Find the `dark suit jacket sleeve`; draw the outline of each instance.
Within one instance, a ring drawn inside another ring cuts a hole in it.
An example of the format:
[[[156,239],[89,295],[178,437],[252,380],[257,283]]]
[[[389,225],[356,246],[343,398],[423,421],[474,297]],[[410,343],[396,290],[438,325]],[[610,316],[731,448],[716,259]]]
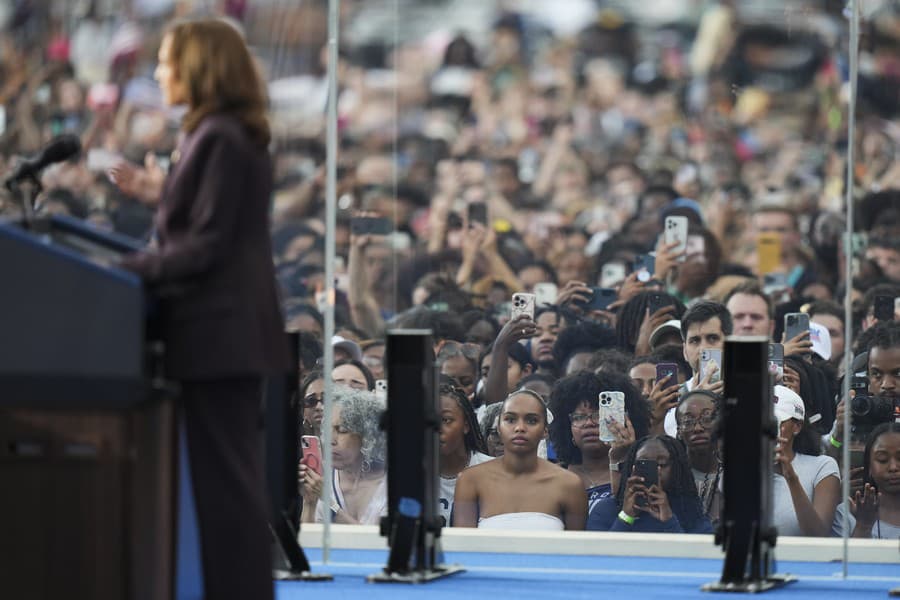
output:
[[[226,136],[213,131],[199,141],[189,157],[181,157],[185,162],[182,169],[195,169],[198,177],[197,193],[190,210],[190,225],[184,235],[160,248],[152,249],[127,257],[123,262],[123,266],[139,274],[147,283],[156,284],[173,283],[203,274],[225,256],[229,244],[233,241],[244,184],[245,163],[242,159],[241,147]]]

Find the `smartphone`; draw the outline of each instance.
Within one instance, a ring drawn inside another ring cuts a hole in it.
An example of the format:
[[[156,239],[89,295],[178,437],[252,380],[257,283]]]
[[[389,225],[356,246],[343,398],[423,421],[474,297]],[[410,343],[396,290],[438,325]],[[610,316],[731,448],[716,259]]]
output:
[[[89,171],[97,173],[103,173],[109,170],[121,162],[123,158],[120,154],[103,149],[97,148],[92,148],[87,152],[86,163],[86,167]]]
[[[809,315],[805,313],[787,313],[784,318],[785,341],[789,341],[793,339],[798,335],[805,332],[809,333]]]
[[[487,207],[485,203],[481,202],[470,202],[467,207],[467,222],[471,224],[476,222],[481,224],[487,226],[488,217],[487,216]]]
[[[625,280],[626,274],[625,264],[618,262],[613,262],[602,265],[599,283],[600,287],[607,288],[611,288]]]
[[[656,460],[640,459],[635,461],[632,475],[639,476],[644,479],[644,485],[648,488],[659,483],[658,478],[658,464]]]
[[[607,418],[611,417],[617,421],[620,425],[624,424],[625,418],[625,397],[624,392],[616,391],[603,391],[599,393],[599,440],[606,442],[611,442],[615,441],[615,436],[609,429],[606,422]]]
[[[556,303],[558,292],[556,284],[549,282],[536,283],[533,290],[535,297],[536,306],[540,306],[545,304],[552,305]]]
[[[391,219],[384,217],[351,217],[351,233],[358,235],[387,235],[391,233],[394,227]]]
[[[377,379],[375,383],[374,393],[376,397],[383,401],[385,401],[387,397],[387,379]]]
[[[525,293],[515,293],[512,295],[511,312],[511,318],[515,319],[521,315],[526,313],[533,321],[534,317],[536,299],[535,294]]]
[[[611,288],[592,287],[592,294],[591,298],[585,306],[585,310],[606,310],[612,302],[616,300],[618,294],[616,290]]]
[[[762,275],[766,275],[771,273],[780,267],[782,250],[780,234],[775,233],[759,233],[756,242],[758,263],[757,264],[758,274]]]
[[[895,306],[895,297],[884,295],[878,295],[874,297],[873,312],[874,317],[879,321],[890,321],[894,320]]]
[[[687,248],[688,228],[688,218],[684,216],[670,216],[665,218],[664,233],[664,240],[667,245],[678,244],[670,251],[679,254],[678,262],[684,262],[686,257],[685,254]]]
[[[701,381],[706,378],[708,371],[712,365],[716,365],[716,372],[711,377],[709,383],[716,383],[722,379],[722,350],[710,348],[701,350],[700,361],[700,374],[699,376]]]
[[[784,369],[784,346],[780,343],[770,343],[768,346],[768,356],[769,372],[776,377],[776,381],[783,379]]]
[[[301,446],[302,456],[301,463],[305,465],[320,475],[322,475],[322,461],[319,438],[315,436],[305,435],[301,437]]]
[[[640,459],[635,461],[632,471],[632,475],[643,477],[644,484],[648,489],[654,485],[658,485],[658,464],[656,460]],[[640,506],[647,506],[647,497],[642,495],[636,498],[636,504]]]
[[[660,381],[667,376],[670,376],[665,386],[667,387],[678,384],[678,367],[676,363],[671,363],[663,362],[656,365],[656,381]]]
[[[655,276],[655,256],[648,254],[640,254],[635,259],[633,266],[633,271],[637,273],[637,279],[642,282],[648,282]]]
[[[666,294],[659,292],[652,292],[648,298],[648,307],[651,315],[652,315],[661,308],[672,305],[671,298]]]

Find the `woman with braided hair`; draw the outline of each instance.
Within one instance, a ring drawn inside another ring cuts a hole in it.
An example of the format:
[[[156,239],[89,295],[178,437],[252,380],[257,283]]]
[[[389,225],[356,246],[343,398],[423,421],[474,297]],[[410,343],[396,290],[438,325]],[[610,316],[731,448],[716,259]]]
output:
[[[690,465],[682,442],[666,435],[645,437],[634,444],[630,450],[623,469],[617,495],[604,498],[594,506],[590,513],[586,529],[598,531],[631,531],[649,533],[712,533],[712,527],[701,506]],[[657,466],[657,482],[647,487],[644,477],[634,472],[635,462],[643,460],[654,461]]]
[[[464,391],[453,378],[442,375],[439,384],[440,406],[440,511],[444,526],[450,525],[457,477],[465,468],[485,462],[492,459],[487,450],[487,446],[478,423],[475,412]]]

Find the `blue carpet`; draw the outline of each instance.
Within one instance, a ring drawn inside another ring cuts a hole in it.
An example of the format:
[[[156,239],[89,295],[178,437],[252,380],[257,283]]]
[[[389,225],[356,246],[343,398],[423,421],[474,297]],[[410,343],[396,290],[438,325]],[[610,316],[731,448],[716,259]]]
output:
[[[512,554],[447,553],[447,563],[461,563],[468,571],[449,578],[422,585],[366,584],[365,576],[380,571],[387,558],[387,551],[334,550],[327,566],[321,565],[321,552],[311,548],[307,553],[314,571],[332,573],[336,579],[332,582],[279,582],[276,587],[278,600],[291,600],[305,598],[348,598],[369,600],[424,597],[433,598],[477,598],[514,596],[517,600],[535,598],[583,598],[602,599],[606,593],[628,594],[629,598],[711,597],[698,591],[701,584],[717,580],[721,569],[720,560]],[[896,564],[852,564],[848,580],[840,579],[840,563],[783,562],[778,564],[777,573],[796,575],[799,581],[765,595],[821,600],[887,597],[887,589],[900,585],[900,567]]]

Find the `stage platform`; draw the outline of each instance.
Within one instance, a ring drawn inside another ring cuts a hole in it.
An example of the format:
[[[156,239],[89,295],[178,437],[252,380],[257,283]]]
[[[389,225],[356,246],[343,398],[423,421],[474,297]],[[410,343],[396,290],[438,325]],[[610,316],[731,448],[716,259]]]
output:
[[[314,570],[334,574],[334,582],[277,582],[277,600],[309,598],[365,598],[369,600],[415,597],[440,598],[605,598],[607,594],[626,595],[630,598],[711,597],[698,589],[702,584],[719,580],[722,552],[713,545],[712,536],[619,534],[582,532],[568,533],[483,532],[476,530],[446,530],[444,537],[447,563],[460,563],[467,571],[443,580],[421,585],[365,583],[366,576],[380,571],[388,558],[384,540],[374,527],[332,526],[334,547],[327,565],[322,563],[321,526],[305,525],[301,539]],[[848,578],[842,578],[842,540],[836,539],[781,538],[776,547],[777,573],[797,576],[797,581],[765,595],[796,598],[886,598],[889,588],[900,586],[900,548],[897,541],[851,540]]]

